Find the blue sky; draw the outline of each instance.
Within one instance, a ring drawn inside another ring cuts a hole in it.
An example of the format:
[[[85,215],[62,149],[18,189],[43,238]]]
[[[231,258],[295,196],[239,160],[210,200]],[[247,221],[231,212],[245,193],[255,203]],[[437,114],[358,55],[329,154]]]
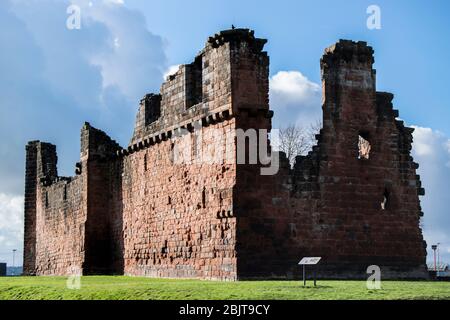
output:
[[[450,126],[448,120],[450,116],[450,93],[447,82],[443,80],[450,70],[450,61],[447,56],[450,51],[450,20],[448,16],[450,5],[449,1],[372,1],[357,0],[337,1],[322,0],[314,1],[267,1],[255,0],[241,1],[237,0],[225,1],[214,0],[210,1],[195,0],[187,1],[151,1],[129,0],[125,2],[131,7],[142,11],[146,16],[149,29],[169,40],[167,54],[169,64],[188,63],[203,45],[207,37],[218,30],[228,28],[233,24],[240,27],[249,27],[256,30],[257,35],[270,39],[266,47],[271,59],[271,74],[284,70],[299,70],[311,80],[318,83],[320,79],[319,61],[324,48],[341,38],[366,41],[376,49],[376,62],[375,66],[378,70],[378,90],[383,91],[391,91],[395,93],[396,105],[401,108],[401,116],[410,122],[432,127],[450,135]],[[381,30],[369,30],[366,26],[367,15],[366,10],[370,4],[376,4],[381,8],[382,26]]]
[[[394,104],[407,124],[417,127],[415,134],[414,157],[421,165],[419,171],[428,194],[422,199],[425,215],[423,222],[425,236],[429,244],[440,242],[442,256],[450,263],[450,201],[448,194],[450,183],[450,92],[447,78],[450,73],[450,18],[450,1],[398,0],[393,1],[363,0],[270,1],[138,0],[1,0],[0,8],[0,260],[11,261],[13,247],[21,250],[24,160],[24,146],[28,140],[39,139],[57,144],[60,175],[72,175],[74,164],[79,158],[79,131],[83,122],[88,121],[106,131],[125,146],[131,137],[138,100],[146,93],[158,91],[164,75],[171,66],[190,62],[203,46],[208,36],[233,25],[254,29],[257,36],[269,39],[266,47],[271,59],[271,106],[275,111],[275,127],[294,119],[303,126],[320,118],[320,77],[319,60],[325,48],[341,38],[366,41],[374,47],[377,73],[377,90],[395,93]],[[80,30],[66,29],[67,8],[71,3],[81,6],[82,25]],[[381,30],[370,30],[366,27],[367,7],[374,4],[381,8]]]

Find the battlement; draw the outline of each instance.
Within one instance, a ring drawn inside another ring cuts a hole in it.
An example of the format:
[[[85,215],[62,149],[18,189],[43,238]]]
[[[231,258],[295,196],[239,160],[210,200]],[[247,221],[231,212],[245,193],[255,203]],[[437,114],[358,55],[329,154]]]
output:
[[[169,132],[181,127],[191,125],[195,122],[224,112],[230,115],[238,113],[240,109],[268,110],[268,92],[269,60],[266,52],[262,51],[267,40],[254,37],[254,31],[247,29],[232,29],[223,31],[209,38],[204,47],[191,63],[180,66],[176,72],[168,77],[162,85],[159,94],[147,94],[141,101],[138,112],[133,136],[130,145],[141,142],[155,133]]]
[[[213,36],[208,38],[207,45],[217,48],[221,46],[226,43],[237,43],[246,42],[251,49],[254,53],[258,53],[262,51],[264,46],[268,41],[265,39],[255,38],[253,29],[235,29],[225,30],[218,33]]]
[[[93,127],[86,121],[81,130],[81,160],[87,159],[88,157],[92,160],[96,157],[100,157],[107,158],[116,155],[117,151],[122,149],[118,143],[114,140],[109,137],[104,131],[97,129]]]
[[[374,57],[373,58],[374,50],[363,41],[356,42],[348,40],[340,40],[339,42],[325,49],[324,53],[320,61],[323,91],[323,101],[324,127],[334,126],[339,122],[345,120],[346,123],[353,123],[353,125],[362,129],[377,118],[376,93],[376,70],[373,69]]]
[[[50,143],[43,142],[39,141],[30,141],[26,147],[27,153],[30,154],[34,154],[35,164],[34,162],[35,173],[33,173],[37,178],[39,182],[44,180],[49,181],[53,181],[58,177],[57,168],[57,159],[56,146]]]
[[[357,42],[349,40],[345,40],[341,39],[336,43],[330,46],[324,50],[324,54],[321,60],[321,64],[322,68],[331,68],[337,65],[359,64],[363,64],[371,66],[374,62],[374,56],[373,58],[374,51],[372,47],[368,46],[366,42],[360,41]]]

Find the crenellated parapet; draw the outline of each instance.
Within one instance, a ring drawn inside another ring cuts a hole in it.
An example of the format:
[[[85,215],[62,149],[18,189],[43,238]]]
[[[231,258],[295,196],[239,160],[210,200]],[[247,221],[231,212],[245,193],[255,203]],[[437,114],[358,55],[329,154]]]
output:
[[[87,121],[81,130],[81,158],[82,160],[88,157],[89,159],[100,158],[107,158],[111,157],[115,155],[117,151],[121,149],[120,145],[114,140],[109,137],[104,131],[92,127]]]
[[[213,36],[208,38],[207,44],[214,48],[217,48],[227,43],[231,43],[235,44],[246,43],[251,50],[255,53],[261,53],[264,47],[268,40],[264,39],[256,38],[254,35],[254,31],[249,29],[239,29],[235,29],[225,30],[218,33]]]
[[[141,143],[150,137],[164,132],[169,133],[181,127],[186,127],[196,122],[201,123],[210,118],[220,118],[223,113],[233,116],[244,110],[244,112],[259,112],[264,109],[266,114],[269,110],[268,103],[268,89],[269,59],[266,52],[262,51],[267,40],[255,38],[254,31],[247,29],[233,29],[223,31],[209,38],[205,46],[195,58],[192,63],[181,65],[175,73],[169,76],[162,85],[159,94],[147,94],[141,101],[130,146]]]
[[[324,54],[321,59],[321,66],[324,71],[330,68],[335,68],[339,66],[346,66],[350,65],[355,66],[359,65],[371,67],[375,61],[373,56],[374,52],[373,48],[370,46],[368,46],[366,42],[360,41],[357,42],[349,40],[342,40],[330,46],[324,50]]]

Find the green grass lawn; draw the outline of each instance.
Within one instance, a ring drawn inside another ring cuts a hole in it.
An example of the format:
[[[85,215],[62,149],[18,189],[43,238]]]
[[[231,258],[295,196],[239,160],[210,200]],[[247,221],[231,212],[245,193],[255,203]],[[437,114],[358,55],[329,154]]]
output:
[[[9,299],[131,299],[204,299],[208,300],[247,299],[296,299],[300,300],[305,299],[365,299],[450,299],[450,282],[436,282],[382,281],[382,290],[367,290],[365,281],[318,281],[318,287],[313,287],[311,282],[308,287],[303,287],[301,281],[253,281],[231,282],[219,282],[195,280],[174,280],[119,276],[94,276],[90,277],[81,277],[81,289],[67,289],[67,277],[30,277],[0,278],[0,300]]]

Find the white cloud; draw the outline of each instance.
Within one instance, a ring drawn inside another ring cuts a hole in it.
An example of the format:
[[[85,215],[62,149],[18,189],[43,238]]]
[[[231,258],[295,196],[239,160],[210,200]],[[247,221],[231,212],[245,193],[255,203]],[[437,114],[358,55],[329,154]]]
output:
[[[119,5],[123,5],[124,3],[124,1],[122,0],[104,0],[105,3],[109,3]]]
[[[23,196],[11,196],[0,192],[0,230],[10,229],[8,228],[14,229],[18,226],[22,226],[22,219],[21,215],[23,204]]]
[[[83,11],[85,13],[83,21],[88,25],[99,23],[106,26],[111,35],[111,50],[104,50],[92,55],[91,62],[95,65],[100,67],[103,80],[103,87],[117,87],[129,97],[136,100],[143,96],[150,89],[159,89],[161,76],[166,68],[166,59],[163,47],[163,42],[162,38],[152,33],[146,29],[146,23],[142,14],[135,11],[129,10],[123,5],[117,6],[118,2],[114,1],[110,5],[90,7],[84,7]]]
[[[415,128],[414,137],[414,149],[415,153],[419,156],[434,156],[435,148],[434,144],[436,140],[440,138],[440,134],[434,131],[430,128],[419,127],[417,126],[412,126]]]
[[[314,100],[319,94],[320,96],[321,89],[320,85],[310,81],[301,72],[295,71],[281,71],[276,74],[270,79],[271,93],[275,95],[279,95],[285,103],[295,103],[302,102],[309,106],[312,99]]]
[[[446,143],[445,145],[448,153],[450,156],[450,138]],[[450,168],[450,162],[449,160],[446,164],[446,166]]]
[[[22,197],[18,196],[24,191],[25,144],[31,140],[47,141],[57,145],[59,162],[58,169],[61,175],[72,175],[74,165],[79,159],[79,132],[84,121],[88,121],[110,134],[123,145],[127,144],[131,135],[139,100],[145,93],[158,91],[166,62],[163,39],[149,31],[143,14],[127,7],[123,1],[102,0],[92,2],[80,0],[0,0],[0,7],[0,187],[0,260],[10,259],[10,251],[14,248],[21,250],[23,227]],[[70,3],[81,5],[81,30],[69,30],[66,26],[67,14],[66,10]]]
[[[444,261],[450,262],[450,255],[446,253],[446,248],[450,247],[450,217],[447,210],[450,206],[450,198],[448,197],[450,176],[450,168],[447,166],[450,161],[449,145],[450,141],[444,134],[438,131],[427,128],[416,126],[412,126],[416,129],[413,134],[414,139],[413,148],[413,155],[415,160],[420,165],[418,172],[421,176],[422,184],[426,191],[426,195],[421,198],[424,215],[423,221],[425,238],[428,244],[428,258],[432,258],[431,244],[441,243],[441,252]]]
[[[123,145],[127,144],[131,135],[139,100],[146,93],[159,91],[162,75],[167,66],[163,39],[149,31],[144,17],[141,13],[115,1],[93,1],[91,8],[88,1],[76,0],[2,0],[0,4],[0,42],[2,46],[0,53],[0,168],[0,192],[20,194],[23,190],[24,148],[27,141],[37,139],[57,144],[60,174],[73,175],[73,166],[79,157],[79,131],[83,121],[88,121],[110,134]],[[70,30],[66,28],[67,8],[70,3],[80,4],[82,21],[80,30]]]
[[[114,41],[114,45],[116,48],[120,47],[120,42],[119,38],[115,38]]]
[[[270,102],[271,108],[275,111],[274,120],[274,127],[282,127],[290,124],[293,122],[305,127],[309,127],[309,125],[321,120],[321,86],[311,81],[299,71],[280,71],[270,78]]]
[[[21,253],[23,245],[23,196],[17,196],[0,193],[0,261],[10,264],[12,263],[12,255],[11,253],[13,249],[18,249],[16,262],[19,266],[21,263]]]
[[[172,65],[168,67],[166,71],[165,71],[163,75],[163,79],[164,81],[171,75],[175,74],[179,69],[180,65],[178,64],[176,65]]]
[[[111,88],[118,91],[136,104],[145,93],[159,89],[161,76],[166,68],[166,56],[164,50],[163,38],[148,31],[144,15],[137,11],[127,8],[123,1],[105,0],[98,2],[94,1],[92,7],[87,0],[65,0],[61,1],[47,0],[36,1],[14,0],[12,7],[14,13],[27,27],[47,62],[42,73],[51,84],[52,88],[60,90],[74,98],[81,104],[89,108],[94,107],[91,100],[97,99],[95,107],[99,107],[106,100],[105,96]],[[71,3],[80,6],[81,22],[81,30],[67,30],[66,25],[66,20],[69,16],[65,9]],[[98,92],[98,82],[102,87],[104,92]],[[85,87],[79,84],[84,81],[90,85]]]

